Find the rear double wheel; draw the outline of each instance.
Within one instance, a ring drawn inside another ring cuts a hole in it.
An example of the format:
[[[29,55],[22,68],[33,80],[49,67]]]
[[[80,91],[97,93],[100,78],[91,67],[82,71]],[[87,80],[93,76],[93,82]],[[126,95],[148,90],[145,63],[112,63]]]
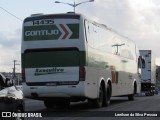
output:
[[[99,88],[99,94],[98,98],[91,100],[91,102],[92,102],[94,107],[97,108],[99,108],[103,106],[108,106],[110,103],[111,92],[111,88],[109,84],[107,84],[107,90],[105,86],[106,85],[101,84]]]
[[[53,100],[44,100],[44,103],[45,107],[51,109],[49,108],[53,108],[54,104],[52,101]]]
[[[104,97],[104,93],[105,94],[103,90],[102,85],[101,85],[99,89],[99,94],[98,98],[97,98],[93,100],[92,99],[93,107],[98,108],[102,107]]]

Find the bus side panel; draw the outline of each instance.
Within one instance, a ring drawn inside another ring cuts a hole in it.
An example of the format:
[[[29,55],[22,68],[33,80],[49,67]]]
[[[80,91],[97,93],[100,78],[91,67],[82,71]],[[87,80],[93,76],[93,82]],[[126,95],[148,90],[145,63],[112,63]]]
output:
[[[88,73],[94,76],[94,78],[92,78],[92,76],[87,79],[91,81],[94,81],[95,84],[97,84],[96,89],[98,94],[99,86],[101,80],[108,81],[106,80],[111,79],[112,83],[112,96],[116,96],[133,94],[134,84],[135,80],[139,84],[139,80],[137,72],[138,68],[137,67],[136,55],[135,44],[131,41],[130,41],[126,38],[119,35],[111,30],[110,30],[103,26],[97,25],[96,23],[89,21],[85,21],[86,34],[88,50],[88,54],[87,58],[88,58],[87,66],[90,71],[92,72]],[[94,88],[89,91],[94,90],[95,92]]]

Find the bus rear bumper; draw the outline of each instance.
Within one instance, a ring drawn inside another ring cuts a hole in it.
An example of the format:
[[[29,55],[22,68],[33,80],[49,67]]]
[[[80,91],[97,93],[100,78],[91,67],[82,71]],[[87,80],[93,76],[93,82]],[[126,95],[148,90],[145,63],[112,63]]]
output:
[[[38,99],[51,97],[56,98],[61,97],[65,98],[76,97],[87,97],[87,95],[85,93],[85,82],[79,82],[79,84],[75,85],[71,85],[55,86],[28,86],[24,83],[23,85],[23,89],[24,97],[29,98]]]

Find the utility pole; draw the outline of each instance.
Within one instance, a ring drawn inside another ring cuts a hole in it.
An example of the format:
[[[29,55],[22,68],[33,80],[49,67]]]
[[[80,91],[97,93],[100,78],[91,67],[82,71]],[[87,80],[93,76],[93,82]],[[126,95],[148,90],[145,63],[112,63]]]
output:
[[[16,65],[20,65],[15,63],[19,61],[15,60],[12,62],[14,62],[13,73],[13,78],[17,77],[16,76]]]

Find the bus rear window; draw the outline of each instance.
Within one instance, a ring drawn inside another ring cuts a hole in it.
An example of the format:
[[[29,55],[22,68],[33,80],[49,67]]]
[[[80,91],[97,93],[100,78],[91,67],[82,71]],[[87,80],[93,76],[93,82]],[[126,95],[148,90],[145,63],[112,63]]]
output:
[[[53,50],[48,51],[44,50],[45,51],[39,50],[41,51],[31,51],[27,52],[23,55],[24,63],[25,64],[23,64],[25,68],[29,68],[44,67],[58,67],[75,66],[79,66],[79,51],[77,50],[66,50],[68,51],[64,50],[65,51],[61,50],[55,50],[51,51]]]

